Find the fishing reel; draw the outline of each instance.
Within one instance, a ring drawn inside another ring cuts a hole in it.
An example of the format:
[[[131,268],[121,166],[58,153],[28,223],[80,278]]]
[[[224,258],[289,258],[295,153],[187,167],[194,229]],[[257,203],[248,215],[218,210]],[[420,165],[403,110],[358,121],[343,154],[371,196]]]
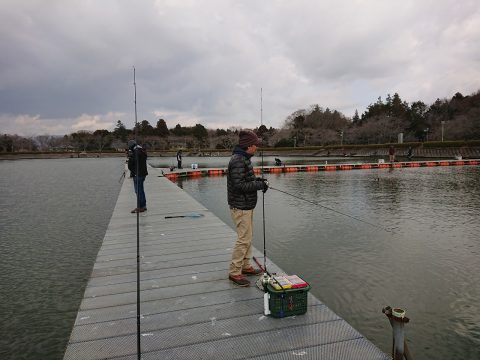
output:
[[[271,278],[266,272],[262,274],[264,275],[260,277],[259,277],[256,282],[256,286],[261,290],[266,292],[267,285],[271,282]]]
[[[264,289],[265,289],[270,282],[271,280],[270,276],[266,273],[264,273],[261,279],[261,282]]]
[[[263,276],[259,277],[257,281],[256,282],[256,286],[261,290],[265,292],[267,292],[267,286],[272,283],[272,276],[276,274],[275,273],[271,274],[271,275],[265,272],[264,271]]]

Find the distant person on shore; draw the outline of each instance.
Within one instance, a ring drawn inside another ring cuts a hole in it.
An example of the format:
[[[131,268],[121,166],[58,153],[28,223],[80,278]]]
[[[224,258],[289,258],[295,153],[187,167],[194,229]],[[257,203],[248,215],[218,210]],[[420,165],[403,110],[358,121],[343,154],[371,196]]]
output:
[[[390,163],[395,162],[395,149],[392,144],[389,149],[389,153]]]
[[[146,203],[146,198],[144,190],[144,183],[145,179],[148,174],[146,161],[147,159],[147,154],[144,148],[137,144],[135,140],[129,140],[128,144],[128,148],[132,154],[128,160],[128,167],[133,175],[134,187],[135,192],[137,196],[137,204],[136,208],[131,211],[131,213],[138,213],[143,212],[147,210]]]
[[[177,167],[178,169],[182,169],[182,150],[178,150],[176,155],[177,159]]]
[[[265,193],[268,188],[268,182],[264,179],[255,176],[251,162],[251,158],[255,153],[261,141],[252,130],[242,130],[239,134],[239,144],[234,148],[233,153],[228,166],[227,181],[228,202],[230,209],[232,219],[235,223],[238,237],[234,246],[229,271],[229,279],[236,284],[242,287],[250,286],[250,282],[246,279],[244,275],[259,275],[262,271],[253,267],[250,262],[252,255],[253,219],[253,211],[257,203],[257,191],[261,190]]]
[[[278,166],[282,166],[283,163],[282,163],[281,159],[277,158],[275,158],[275,165]]]
[[[408,149],[407,153],[407,157],[410,161],[412,159],[413,155],[413,150],[412,146],[409,146]]]

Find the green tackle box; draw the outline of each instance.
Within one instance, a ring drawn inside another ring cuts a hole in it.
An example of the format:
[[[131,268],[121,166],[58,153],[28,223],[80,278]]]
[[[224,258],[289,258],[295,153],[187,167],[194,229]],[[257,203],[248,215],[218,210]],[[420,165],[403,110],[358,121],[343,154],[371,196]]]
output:
[[[308,285],[302,288],[292,288],[281,290],[276,290],[271,284],[267,284],[267,291],[269,295],[269,305],[270,315],[273,317],[280,318],[297,315],[305,314],[307,310],[307,305],[308,291],[310,290],[310,286]]]

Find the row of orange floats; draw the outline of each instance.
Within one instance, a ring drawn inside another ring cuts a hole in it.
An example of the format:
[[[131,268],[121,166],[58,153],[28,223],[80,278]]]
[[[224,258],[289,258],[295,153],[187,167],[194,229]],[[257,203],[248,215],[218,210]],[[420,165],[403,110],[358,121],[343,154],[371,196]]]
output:
[[[480,165],[480,160],[461,160],[449,161],[441,160],[439,161],[409,162],[385,163],[355,164],[317,165],[295,166],[273,167],[267,167],[263,169],[264,172],[273,174],[278,173],[289,173],[303,171],[311,172],[322,171],[334,171],[341,170],[385,168],[420,167],[451,166]],[[207,169],[205,170],[199,170],[183,172],[174,172],[163,175],[174,182],[179,177],[190,177],[213,176],[222,176],[226,174],[226,169]],[[254,168],[254,174],[261,174],[262,170],[261,168]]]

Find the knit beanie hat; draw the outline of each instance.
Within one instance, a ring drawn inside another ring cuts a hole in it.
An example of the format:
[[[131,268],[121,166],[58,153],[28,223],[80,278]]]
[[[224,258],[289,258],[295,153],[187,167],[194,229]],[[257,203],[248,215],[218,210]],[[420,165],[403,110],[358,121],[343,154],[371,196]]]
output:
[[[252,145],[260,146],[262,142],[253,131],[249,130],[241,130],[239,134],[239,146],[243,148],[247,148]]]

